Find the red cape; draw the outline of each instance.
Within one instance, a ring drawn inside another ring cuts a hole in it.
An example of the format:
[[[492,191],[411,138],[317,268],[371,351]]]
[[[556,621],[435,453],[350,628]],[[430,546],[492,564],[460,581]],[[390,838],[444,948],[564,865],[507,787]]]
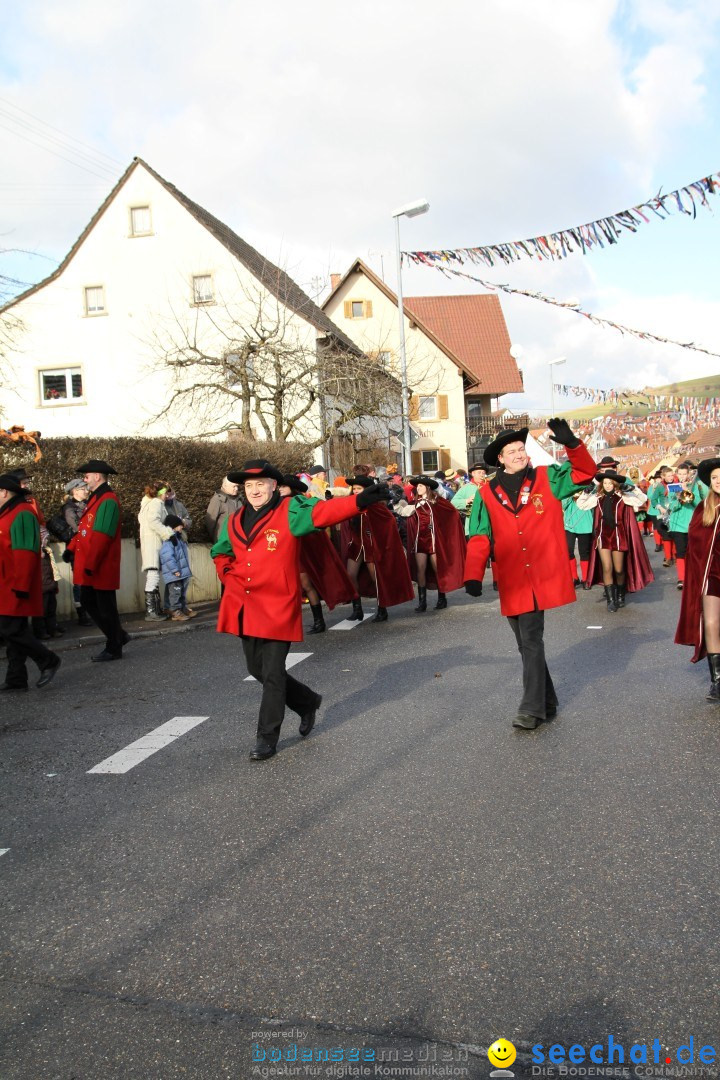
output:
[[[621,500],[618,509],[618,517],[624,526],[628,547],[625,560],[626,588],[629,593],[640,591],[655,579],[641,534],[637,524],[636,516],[632,508]],[[601,561],[598,555],[597,538],[602,527],[602,510],[599,502],[595,509],[594,527],[595,539],[591,549],[587,579],[591,585],[602,584],[602,570]]]
[[[426,570],[427,587],[446,593],[462,588],[464,580],[464,565],[467,546],[462,519],[458,511],[448,500],[439,497],[432,504],[438,572],[436,577],[429,559]],[[418,521],[417,514],[412,514],[407,519],[407,543],[409,568],[412,579],[417,582],[417,568],[414,550],[418,531]]]
[[[381,504],[374,504],[365,511],[371,530],[376,551],[379,555],[375,564],[377,577],[376,588],[364,562],[361,568],[358,583],[361,597],[378,598],[378,604],[383,607],[394,606],[414,600],[414,592],[405,552],[394,516],[388,508]],[[347,550],[353,535],[348,520],[341,524],[342,559],[346,566],[347,560]]]
[[[688,542],[685,566],[685,581],[682,593],[680,613],[674,643],[696,647],[691,662],[697,662],[707,655],[704,633],[702,598],[705,591],[707,574],[720,534],[720,514],[713,526],[703,526],[702,521],[704,501],[696,507],[688,529]]]
[[[355,590],[342,561],[326,532],[320,531],[302,537],[300,541],[300,569],[308,575],[315,588],[331,611],[336,605],[350,603],[355,595]]]

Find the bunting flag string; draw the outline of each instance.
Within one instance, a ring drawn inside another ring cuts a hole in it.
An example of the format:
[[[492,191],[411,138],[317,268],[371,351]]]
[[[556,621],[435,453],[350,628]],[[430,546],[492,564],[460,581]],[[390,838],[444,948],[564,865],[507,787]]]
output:
[[[712,211],[707,196],[720,192],[720,172],[705,176],[665,195],[658,191],[657,195],[642,203],[591,222],[523,240],[465,248],[402,252],[402,260],[433,265],[450,262],[484,264],[490,267],[502,264],[508,265],[526,258],[544,260],[561,260],[572,254],[587,254],[598,248],[615,245],[626,232],[635,234],[643,223],[648,224],[655,217],[664,220],[673,214],[680,213],[696,219],[698,205]]]
[[[704,347],[693,342],[683,342],[658,335],[651,332],[633,328],[593,314],[582,309],[578,303],[563,301],[545,295],[541,293],[512,287],[508,285],[488,281],[465,272],[434,262],[433,267],[446,276],[453,276],[475,282],[492,291],[501,291],[507,294],[523,296],[570,311],[587,319],[595,325],[609,327],[623,334],[642,340],[652,341],[663,344],[667,344],[694,351],[713,357],[720,357],[720,353]]]
[[[645,390],[620,389],[616,388],[604,389],[555,383],[553,387],[555,393],[564,396],[573,396],[597,405],[610,405],[630,408],[640,406],[648,409],[655,413],[671,413],[679,418],[689,419],[698,424],[717,420],[720,413],[720,397],[683,395],[678,393],[659,393],[651,389]]]

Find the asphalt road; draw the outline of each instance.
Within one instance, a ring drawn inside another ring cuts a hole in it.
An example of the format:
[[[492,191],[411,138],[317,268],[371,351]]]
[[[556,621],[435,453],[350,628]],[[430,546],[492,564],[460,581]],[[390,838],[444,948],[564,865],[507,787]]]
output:
[[[690,1038],[720,1050],[718,940],[718,785],[720,708],[704,703],[708,672],[672,641],[679,601],[673,573],[652,556],[658,580],[617,614],[608,614],[598,588],[546,617],[547,658],[562,705],[557,719],[531,733],[511,729],[521,675],[514,639],[492,591],[479,601],[453,593],[448,611],[414,615],[411,605],[392,610],[390,622],[309,638],[292,652],[312,652],[293,671],[325,696],[319,723],[308,740],[299,739],[295,715],[287,714],[278,756],[263,765],[249,762],[260,689],[246,678],[239,642],[208,630],[132,642],[121,664],[92,666],[86,649],[65,652],[62,670],[51,687],[4,700],[0,726],[2,943],[0,969],[0,1078],[21,1080],[338,1075],[327,1062],[300,1066],[300,1051],[358,1048],[373,1076],[430,1075],[429,1062],[452,1070],[434,1075],[488,1076],[485,1048],[500,1035],[515,1043],[522,1073],[532,1044],[631,1043],[659,1040],[671,1054]],[[91,769],[174,717],[207,717],[123,774],[89,773]],[[293,1065],[270,1062],[270,1047],[289,1058],[298,1046]],[[330,626],[349,612],[343,608],[329,615]]]

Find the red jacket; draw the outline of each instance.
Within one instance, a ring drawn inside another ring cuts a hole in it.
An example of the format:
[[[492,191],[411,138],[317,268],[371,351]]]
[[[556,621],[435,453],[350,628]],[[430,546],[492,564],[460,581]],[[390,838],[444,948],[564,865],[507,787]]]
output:
[[[217,632],[286,641],[303,641],[301,591],[299,582],[300,562],[300,537],[358,514],[357,497],[353,495],[325,501],[298,496],[279,500],[257,521],[249,539],[241,528],[246,507],[241,508],[223,522],[218,540],[211,550],[219,577],[225,586],[218,617]]]
[[[43,612],[39,522],[33,506],[22,494],[9,499],[0,510],[0,615],[18,617],[41,616]],[[28,596],[18,597],[16,590]]]
[[[121,540],[121,508],[117,496],[107,484],[102,484],[89,496],[86,508],[78,526],[78,531],[67,546],[74,552],[73,583],[107,591],[118,590],[120,583]]]
[[[695,509],[689,525],[684,587],[682,593],[679,619],[674,640],[678,644],[695,646],[691,662],[697,662],[707,656],[703,610],[703,597],[706,593],[708,578],[711,574],[716,576],[720,567],[720,515],[716,516],[714,523],[708,527],[703,524],[704,500]]]
[[[438,588],[445,593],[462,588],[463,582],[463,570],[466,551],[466,542],[463,521],[458,511],[449,501],[439,497],[430,504],[431,512],[431,528],[434,534],[437,569],[437,577],[429,560],[426,567],[426,583],[432,589]],[[408,561],[412,579],[417,581],[417,568],[415,554],[418,536],[419,521],[417,512],[407,517],[407,539]]]
[[[543,610],[574,602],[576,598],[568,557],[561,500],[585,485],[594,477],[597,467],[584,445],[567,449],[569,461],[561,466],[542,466],[528,471],[529,488],[525,502],[514,508],[496,478],[479,488],[472,505],[464,581],[482,580],[492,543],[502,615],[515,616],[536,609]]]

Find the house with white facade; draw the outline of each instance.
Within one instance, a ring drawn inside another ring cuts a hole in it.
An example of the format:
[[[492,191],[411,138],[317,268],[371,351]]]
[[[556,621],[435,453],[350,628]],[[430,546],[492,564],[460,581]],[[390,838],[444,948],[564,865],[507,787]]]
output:
[[[203,357],[217,360],[241,338],[250,358],[243,369],[253,382],[252,342],[271,325],[287,356],[311,358],[321,349],[362,357],[357,345],[283,272],[228,227],[169,183],[145,162],[135,158],[55,271],[5,306],[23,326],[10,357],[15,393],[4,395],[4,422],[42,431],[43,436],[204,435],[230,430],[248,407],[253,436],[276,438],[261,421],[270,392],[243,394],[239,385],[235,396],[210,393],[224,375],[222,364],[203,362]],[[292,438],[314,442],[325,402],[312,391]],[[304,386],[299,380],[293,388],[296,411],[301,411]],[[200,391],[173,398],[179,388],[197,385]]]
[[[497,400],[500,395],[523,392],[522,376],[510,352],[510,339],[498,297],[492,294],[414,297],[404,298],[404,313],[408,382],[411,392],[410,412],[412,468],[414,473],[433,473],[439,469],[464,468],[477,458],[499,428],[506,425],[498,419]],[[357,259],[344,275],[333,275],[330,294],[321,306],[328,317],[364,351],[399,379],[400,368],[400,342],[397,295],[361,260]]]

